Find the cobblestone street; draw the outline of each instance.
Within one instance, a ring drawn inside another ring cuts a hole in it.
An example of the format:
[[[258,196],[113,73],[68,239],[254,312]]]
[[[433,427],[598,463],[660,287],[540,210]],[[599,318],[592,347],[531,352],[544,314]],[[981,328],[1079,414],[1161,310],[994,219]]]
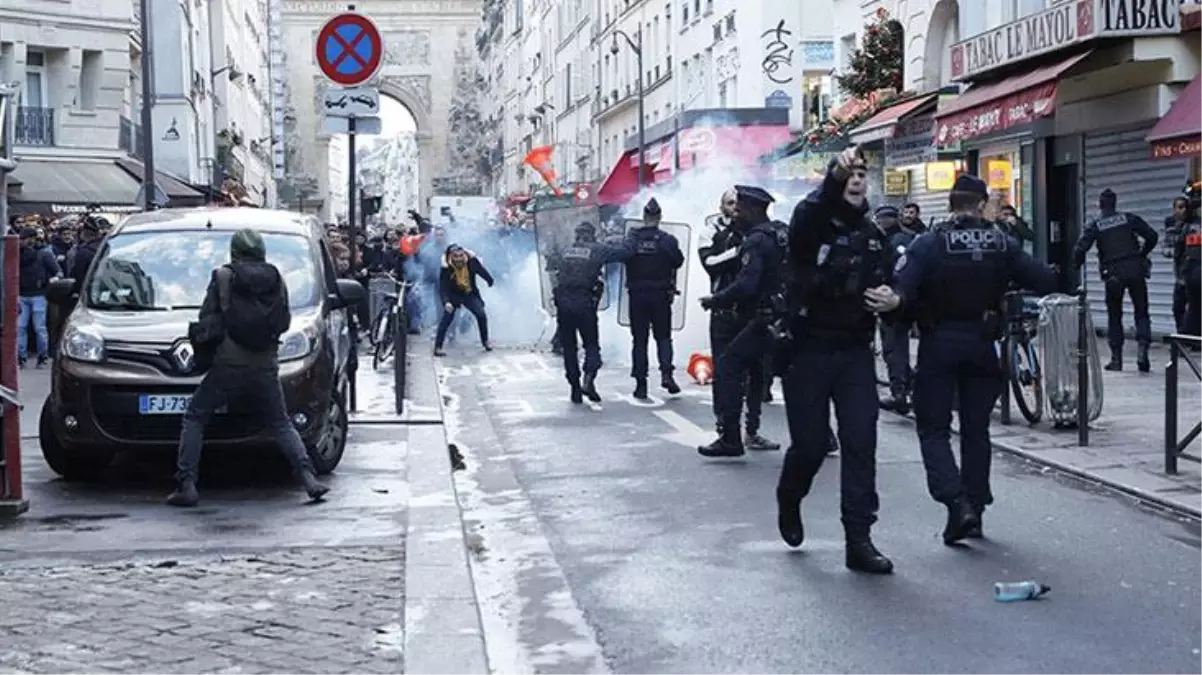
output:
[[[0,672],[313,673],[402,673],[403,664],[404,551],[398,546],[342,549],[300,549],[240,554],[156,557],[130,561],[54,566],[7,565],[0,575],[0,595],[6,608],[0,620]]]

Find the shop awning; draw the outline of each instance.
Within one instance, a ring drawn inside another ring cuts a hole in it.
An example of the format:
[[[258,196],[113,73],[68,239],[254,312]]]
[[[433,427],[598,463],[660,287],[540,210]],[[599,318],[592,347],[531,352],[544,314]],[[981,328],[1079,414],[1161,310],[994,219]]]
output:
[[[92,162],[79,160],[63,161],[26,159],[18,161],[16,170],[8,177],[8,196],[15,212],[51,215],[84,212],[86,205],[97,204],[106,212],[123,212],[135,207],[134,201],[140,184],[110,160]]]
[[[935,142],[940,145],[947,145],[991,133],[1004,131],[1054,114],[1057,86],[1059,77],[1089,55],[1088,51],[1064,60],[1035,69],[1024,74],[1017,74],[999,81],[974,87],[958,97],[945,109],[936,112]]]
[[[752,126],[696,127],[683,130],[679,133],[679,169],[683,171],[695,167],[701,168],[728,167],[737,168],[758,166],[762,156],[772,152],[792,139],[787,126],[779,125],[750,125]]]
[[[928,105],[935,102],[937,94],[933,93],[916,97],[893,105],[880,111],[870,118],[849,132],[849,136],[853,143],[861,144],[874,142],[892,138],[898,124],[906,118],[915,114]]]
[[[1174,159],[1197,156],[1202,152],[1202,74],[1194,77],[1165,114],[1148,135],[1146,139],[1150,144],[1153,157],[1160,159]]]
[[[169,207],[201,206],[205,204],[206,199],[204,194],[181,181],[163,172],[157,172],[157,183],[167,195],[169,202]],[[144,172],[144,167],[142,163],[132,159],[117,159],[116,164],[130,176],[134,178],[140,187]]]
[[[1199,30],[1202,26],[1202,5],[1196,4],[1182,4],[1181,9],[1181,21],[1182,31],[1186,31]]]
[[[639,166],[637,148],[625,152],[618,160],[596,194],[598,204],[623,205],[639,193]],[[644,168],[644,181],[647,186],[667,182],[671,180],[672,148],[671,143],[664,143],[657,149],[653,147],[648,149],[648,158],[655,161],[648,161]]]

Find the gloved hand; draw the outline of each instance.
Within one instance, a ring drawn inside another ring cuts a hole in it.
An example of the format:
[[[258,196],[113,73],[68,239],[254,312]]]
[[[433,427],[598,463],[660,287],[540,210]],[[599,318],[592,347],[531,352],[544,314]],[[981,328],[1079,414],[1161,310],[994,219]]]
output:
[[[707,311],[711,310],[714,304],[712,296],[705,296],[700,299],[700,304],[703,309]]]
[[[444,304],[444,308],[446,312],[450,313],[450,312],[454,311],[454,307],[452,303],[448,302]]]

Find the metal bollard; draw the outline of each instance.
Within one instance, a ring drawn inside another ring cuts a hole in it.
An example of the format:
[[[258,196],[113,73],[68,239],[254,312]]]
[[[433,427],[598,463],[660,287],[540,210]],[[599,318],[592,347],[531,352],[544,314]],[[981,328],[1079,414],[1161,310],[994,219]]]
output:
[[[408,324],[408,318],[403,299],[398,308],[397,320],[394,327],[394,385],[396,414],[401,416],[404,412],[404,403],[406,391]]]
[[[1000,421],[1002,425],[1011,425],[1011,398],[1010,383],[1012,364],[1011,358],[1012,308],[1014,296],[1008,294],[1003,300],[1003,315],[1005,319],[1005,327],[1000,345],[1000,362],[1002,373],[1002,390],[1000,396]]]
[[[27,511],[30,504],[23,494],[20,439],[20,413],[17,347],[19,268],[19,239],[15,236],[5,236],[0,251],[0,340],[0,516],[17,516]]]
[[[1080,447],[1089,446],[1089,343],[1092,338],[1088,329],[1088,302],[1083,288],[1078,294],[1078,394],[1077,409],[1078,443]]]

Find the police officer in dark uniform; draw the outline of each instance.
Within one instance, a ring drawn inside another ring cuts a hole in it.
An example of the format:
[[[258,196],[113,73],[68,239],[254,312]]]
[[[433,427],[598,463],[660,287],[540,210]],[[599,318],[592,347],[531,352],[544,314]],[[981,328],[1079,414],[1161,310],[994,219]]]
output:
[[[744,238],[745,222],[737,217],[736,192],[732,189],[722,194],[718,231],[713,234],[711,240],[698,248],[703,266],[711,280],[710,293],[716,293],[732,284],[740,271],[739,250]],[[711,311],[709,327],[710,343],[715,365],[734,337],[755,318],[754,307],[748,303],[742,307],[715,308]],[[747,385],[745,422],[746,428],[745,448],[753,450],[780,450],[780,444],[772,442],[759,434],[762,412],[763,397],[755,394],[766,389],[765,369],[752,367],[747,377]],[[724,418],[720,405],[725,399],[717,393],[726,383],[715,376],[712,384],[714,413],[719,440],[726,437],[723,430]]]
[[[1174,245],[1173,254],[1178,282],[1185,295],[1185,305],[1181,325],[1178,329],[1181,334],[1197,336],[1202,335],[1202,220],[1199,212],[1202,207],[1202,186],[1195,184],[1187,189],[1188,209]]]
[[[981,538],[981,514],[992,501],[989,479],[991,452],[989,429],[991,412],[1004,384],[995,342],[1004,330],[1003,299],[1012,283],[1042,295],[1056,291],[1056,273],[1025,253],[1019,240],[1001,231],[980,216],[988,198],[987,184],[975,176],[963,175],[956,180],[949,198],[951,215],[944,231],[918,237],[896,263],[894,288],[904,312],[917,318],[921,331],[914,387],[914,400],[917,429],[930,495],[948,509],[943,539],[948,545],[966,538]],[[959,408],[961,464],[958,469],[949,441],[954,391],[959,393]]]
[[[828,451],[825,434],[833,401],[841,447],[841,513],[846,542],[845,564],[850,570],[878,574],[891,574],[894,564],[875,547],[869,535],[880,503],[876,489],[877,400],[875,362],[872,347],[878,312],[889,310],[889,300],[896,301],[888,287],[893,257],[886,238],[869,217],[867,199],[867,170],[862,154],[852,146],[833,159],[821,186],[796,206],[789,228],[789,306],[793,321],[793,363],[785,379],[784,395],[790,438],[776,493],[779,531],[787,545],[799,547],[805,538],[799,506],[809,491]]]
[[[634,252],[630,240],[621,246],[606,245],[595,240],[595,226],[585,221],[575,229],[575,243],[560,250],[557,265],[557,282],[552,293],[556,308],[557,332],[562,345],[565,376],[571,387],[571,399],[573,403],[582,403],[586,395],[591,401],[600,402],[601,398],[595,387],[595,376],[601,365],[597,311],[599,300],[597,289],[605,264],[628,261]],[[582,382],[577,337],[585,353]]]
[[[1107,337],[1111,352],[1111,361],[1104,367],[1110,371],[1122,371],[1122,351],[1124,340],[1123,317],[1123,295],[1125,290],[1130,296],[1134,314],[1138,347],[1137,364],[1140,372],[1149,372],[1150,366],[1148,351],[1151,339],[1151,328],[1148,304],[1147,280],[1150,276],[1151,262],[1148,256],[1156,247],[1159,234],[1140,217],[1132,213],[1116,211],[1117,195],[1107,187],[1099,196],[1100,216],[1087,224],[1073,250],[1074,260],[1078,267],[1084,266],[1086,253],[1097,242],[1102,280],[1104,284],[1108,319]]]
[[[717,358],[715,364],[715,406],[720,417],[719,427],[720,437],[712,444],[697,449],[704,457],[737,457],[745,454],[739,424],[744,398],[762,398],[762,389],[749,392],[745,389],[751,373],[763,371],[763,358],[773,346],[768,326],[777,310],[783,309],[782,264],[787,243],[767,216],[767,208],[775,200],[760,187],[736,185],[737,217],[745,235],[738,249],[739,270],[732,281],[709,296],[701,298],[701,306],[708,311],[733,310],[729,316],[744,322]]]
[[[676,237],[658,228],[662,218],[662,211],[656,199],[652,198],[643,209],[643,226],[631,232],[636,254],[626,264],[626,279],[629,296],[629,312],[632,337],[632,376],[636,383],[633,397],[642,400],[647,398],[648,356],[648,335],[655,337],[662,386],[669,394],[677,394],[681,391],[673,377],[672,304],[677,292],[676,273],[685,260]]]
[[[910,360],[910,336],[911,322],[899,315],[880,320],[881,353],[888,373],[890,397],[880,402],[880,408],[905,415],[910,411],[909,394],[913,376]],[[886,205],[876,208],[875,215],[877,225],[888,239],[891,251],[900,256],[920,232],[907,227],[905,221],[900,221],[896,207]]]

